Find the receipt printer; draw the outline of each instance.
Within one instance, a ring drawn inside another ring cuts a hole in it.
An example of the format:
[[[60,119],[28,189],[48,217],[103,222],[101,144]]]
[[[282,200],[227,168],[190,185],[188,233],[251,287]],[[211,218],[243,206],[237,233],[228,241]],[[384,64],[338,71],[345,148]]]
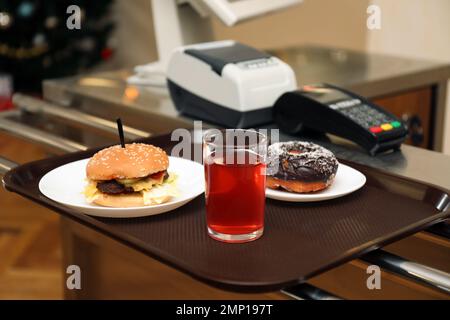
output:
[[[293,71],[290,66],[277,58],[253,48],[234,41],[228,40],[190,45],[178,48],[173,53],[168,64],[167,78],[170,95],[177,109],[180,113],[226,127],[237,128],[246,128],[271,122],[274,103],[283,93],[297,89],[296,79]]]

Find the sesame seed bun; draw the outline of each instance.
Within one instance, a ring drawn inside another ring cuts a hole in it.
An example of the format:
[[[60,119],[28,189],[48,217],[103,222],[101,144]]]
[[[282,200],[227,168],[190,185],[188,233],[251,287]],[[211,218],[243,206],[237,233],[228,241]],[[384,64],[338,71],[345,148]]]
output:
[[[140,178],[162,171],[167,170],[169,163],[168,157],[163,149],[148,144],[134,143],[132,144],[126,144],[124,149],[119,145],[113,146],[102,150],[96,153],[89,161],[86,168],[86,173],[88,179],[95,180],[130,179],[135,178]]]
[[[111,195],[103,193],[100,193],[93,202],[96,204],[107,207],[116,207],[120,208],[135,207],[139,207],[158,204],[156,203],[144,204],[144,200],[143,196],[139,193],[124,194],[116,195]],[[164,203],[170,200],[171,196],[169,195],[159,201],[158,203]]]

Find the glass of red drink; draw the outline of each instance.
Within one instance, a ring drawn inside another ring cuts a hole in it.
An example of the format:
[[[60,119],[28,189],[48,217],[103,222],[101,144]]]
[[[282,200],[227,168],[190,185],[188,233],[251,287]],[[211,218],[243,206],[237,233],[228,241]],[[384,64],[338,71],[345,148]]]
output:
[[[254,130],[232,129],[223,130],[211,129],[206,132],[203,137],[203,156],[205,172],[206,186],[205,194],[206,200],[206,214],[208,233],[214,239],[226,242],[245,242],[255,240],[262,236],[264,227],[265,193],[266,178],[265,174],[267,150],[267,139],[265,135]]]

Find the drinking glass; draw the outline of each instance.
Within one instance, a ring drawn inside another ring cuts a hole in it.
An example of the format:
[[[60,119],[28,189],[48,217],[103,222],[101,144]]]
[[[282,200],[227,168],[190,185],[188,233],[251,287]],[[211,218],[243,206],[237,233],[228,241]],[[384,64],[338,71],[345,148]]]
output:
[[[203,156],[205,172],[205,179],[206,215],[208,234],[214,239],[226,242],[245,242],[255,240],[262,236],[264,228],[265,195],[266,175],[267,139],[265,135],[254,130],[234,129],[219,130],[211,129],[206,132],[203,137]]]

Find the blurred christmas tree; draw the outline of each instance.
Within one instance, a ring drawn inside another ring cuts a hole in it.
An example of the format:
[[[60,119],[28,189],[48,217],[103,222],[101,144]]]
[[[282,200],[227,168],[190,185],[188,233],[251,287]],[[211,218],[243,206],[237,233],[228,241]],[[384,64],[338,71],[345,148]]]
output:
[[[108,40],[113,28],[110,11],[112,0],[0,0],[0,73],[13,80],[14,91],[30,91],[39,92],[41,88],[41,83],[43,79],[53,78],[75,74],[84,71],[102,61],[109,59],[112,53]],[[81,28],[70,30],[67,26],[68,19],[72,16],[72,12],[67,13],[67,8],[72,5],[78,5]]]

